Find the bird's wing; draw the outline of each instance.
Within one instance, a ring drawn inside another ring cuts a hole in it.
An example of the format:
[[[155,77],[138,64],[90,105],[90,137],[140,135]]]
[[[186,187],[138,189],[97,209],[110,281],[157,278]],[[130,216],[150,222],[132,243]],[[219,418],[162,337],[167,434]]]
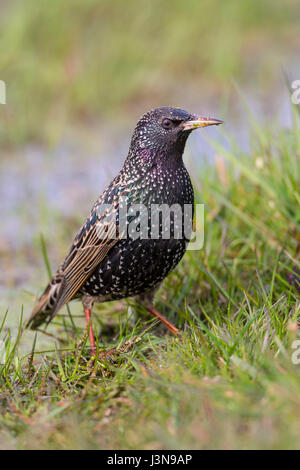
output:
[[[117,177],[100,197],[92,209],[90,216],[81,228],[74,240],[68,255],[60,266],[36,304],[29,319],[25,326],[35,329],[45,322],[49,323],[62,307],[65,304],[74,297],[79,289],[90,276],[99,263],[103,260],[110,250],[126,233],[127,228],[126,223],[126,216],[122,216],[122,223],[120,223],[119,216],[119,208],[126,207],[127,195],[127,188],[123,186],[122,181]]]
[[[60,268],[62,279],[62,284],[55,308],[51,317],[55,316],[59,309],[71,299],[82,285],[89,277],[97,266],[104,258],[110,250],[120,238],[119,225],[115,216],[118,209],[118,204],[117,202],[109,207],[104,214],[100,216],[95,205],[90,216],[79,232],[73,243],[69,253]]]

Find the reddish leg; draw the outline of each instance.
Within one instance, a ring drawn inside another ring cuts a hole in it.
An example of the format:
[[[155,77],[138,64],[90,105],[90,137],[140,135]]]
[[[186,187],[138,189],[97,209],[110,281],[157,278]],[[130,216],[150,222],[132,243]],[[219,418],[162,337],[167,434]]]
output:
[[[152,307],[153,308],[148,307],[147,309],[149,313],[158,318],[174,335],[177,335],[181,333],[179,329],[178,329],[171,323],[162,315],[155,309]]]
[[[95,354],[97,350],[97,348],[95,342],[92,328],[91,313],[91,309],[85,308],[84,307],[84,312],[86,319],[86,324],[88,329],[89,327],[89,337],[91,349],[93,354]]]

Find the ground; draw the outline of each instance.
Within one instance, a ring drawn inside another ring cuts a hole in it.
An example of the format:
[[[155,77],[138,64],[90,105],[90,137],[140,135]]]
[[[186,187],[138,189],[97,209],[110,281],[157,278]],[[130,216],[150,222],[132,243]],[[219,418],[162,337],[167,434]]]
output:
[[[199,173],[193,172],[197,201],[205,203],[205,230],[204,245],[201,250],[187,252],[182,262],[166,280],[157,295],[157,308],[182,330],[182,338],[174,338],[137,306],[129,302],[114,302],[98,306],[94,316],[100,351],[114,349],[108,359],[94,359],[90,357],[80,303],[72,303],[55,320],[47,331],[53,337],[23,331],[21,326],[43,284],[41,279],[36,280],[36,292],[23,293],[24,304],[14,315],[20,326],[19,330],[14,326],[9,302],[1,327],[2,351],[0,383],[0,448],[47,448],[54,449],[76,448],[124,449],[299,448],[300,370],[296,341],[299,337],[299,316],[300,308],[297,270],[299,266],[299,176],[300,135],[296,106],[293,111],[294,128],[289,130],[265,132],[252,120],[252,146],[247,154],[240,151],[236,143],[231,142],[231,151],[214,142],[217,157],[215,166],[204,162]],[[48,274],[50,270],[47,249],[53,250],[53,238],[47,236],[36,242],[32,259],[33,267],[43,255]],[[77,223],[69,219],[60,220],[54,251],[59,254]],[[47,223],[47,205],[43,205],[43,212]],[[15,306],[21,297],[13,295]]]
[[[144,0],[51,0],[51,10],[45,2],[9,0],[0,3],[0,80],[6,84],[6,105],[0,95],[0,449],[124,449],[299,448],[300,434],[299,294],[300,154],[299,108],[291,103],[289,92],[293,80],[299,80],[299,2],[292,0],[281,2],[254,0],[150,1]],[[151,108],[168,104],[225,120],[225,125],[191,135],[183,158],[192,176],[197,202],[205,204],[204,246],[199,250],[189,252],[156,294],[157,308],[184,333],[179,341],[131,302],[109,303],[97,306],[94,316],[99,352],[114,349],[108,360],[91,359],[84,328],[85,324],[80,303],[72,303],[61,311],[44,334],[21,330],[35,301],[66,252],[95,199],[116,174],[127,153],[131,132],[140,115]],[[244,91],[253,114],[244,105]]]

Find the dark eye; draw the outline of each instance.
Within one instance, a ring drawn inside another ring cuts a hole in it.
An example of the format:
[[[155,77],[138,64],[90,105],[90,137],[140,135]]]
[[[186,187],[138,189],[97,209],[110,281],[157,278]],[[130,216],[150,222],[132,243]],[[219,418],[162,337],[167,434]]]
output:
[[[165,118],[167,119],[163,119],[162,124],[162,125],[165,129],[169,129],[172,128],[173,124],[172,120]]]

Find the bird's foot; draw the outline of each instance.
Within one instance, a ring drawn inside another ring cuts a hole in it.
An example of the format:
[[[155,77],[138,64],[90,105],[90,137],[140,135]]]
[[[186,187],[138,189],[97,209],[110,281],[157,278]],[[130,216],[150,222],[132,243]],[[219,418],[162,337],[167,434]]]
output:
[[[92,359],[96,359],[96,358],[101,361],[110,360],[110,362],[113,358],[112,357],[115,353],[116,355],[117,349],[115,348],[113,348],[109,350],[103,350],[98,352],[98,355],[97,353],[97,349],[96,347],[92,347],[91,349],[90,347],[91,357]]]

